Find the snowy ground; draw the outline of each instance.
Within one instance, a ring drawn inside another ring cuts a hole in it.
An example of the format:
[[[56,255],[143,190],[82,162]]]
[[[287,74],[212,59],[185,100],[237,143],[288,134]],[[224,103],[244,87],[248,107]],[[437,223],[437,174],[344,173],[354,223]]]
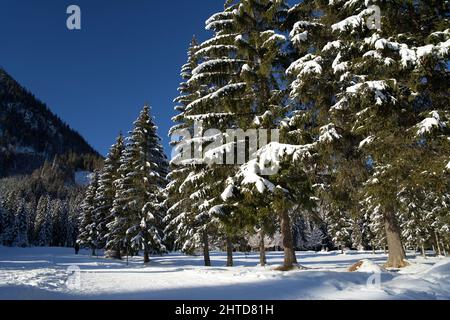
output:
[[[173,254],[153,258],[149,266],[143,266],[139,257],[133,258],[128,266],[124,262],[92,257],[85,252],[78,256],[74,256],[72,249],[54,248],[28,248],[24,249],[0,247],[0,299],[190,299],[325,299],[450,299],[450,258],[422,258],[409,254],[410,266],[399,271],[383,271],[379,274],[370,272],[377,269],[371,263],[363,269],[367,272],[346,272],[347,268],[361,259],[367,259],[379,265],[386,261],[386,256],[381,253],[373,254],[369,252],[351,252],[343,255],[337,252],[321,253],[301,252],[297,254],[300,263],[310,269],[301,271],[283,272],[272,271],[273,267],[282,262],[282,253],[274,252],[268,254],[270,266],[265,268],[257,267],[258,255],[235,254],[236,268],[224,268],[226,258],[223,253],[212,254],[213,268],[202,268],[202,258]],[[76,271],[71,273],[68,268]]]

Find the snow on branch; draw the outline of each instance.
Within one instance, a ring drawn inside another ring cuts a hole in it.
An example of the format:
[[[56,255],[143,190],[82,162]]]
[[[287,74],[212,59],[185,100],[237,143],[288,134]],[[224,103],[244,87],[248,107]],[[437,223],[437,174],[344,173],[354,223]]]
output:
[[[327,125],[320,128],[320,132],[319,141],[321,143],[330,143],[340,139],[342,136],[338,133],[334,124],[332,123],[331,123]]]
[[[222,68],[228,67],[231,66],[241,65],[245,63],[245,60],[234,59],[228,58],[224,58],[222,59],[218,59],[208,60],[202,63],[192,71],[193,76],[203,72],[208,72]]]
[[[321,67],[322,59],[320,56],[316,56],[312,54],[307,54],[290,65],[286,72],[288,74],[296,74],[300,76],[311,74],[322,74],[322,65]]]
[[[375,105],[381,105],[386,102],[390,102],[395,103],[397,99],[388,94],[387,90],[391,87],[389,85],[386,81],[383,80],[379,81],[364,81],[366,82],[356,84],[347,88],[346,92],[353,95],[362,93],[367,90],[374,93],[375,101]],[[390,81],[394,81],[396,84],[395,78]]]
[[[360,149],[367,145],[371,143],[375,140],[375,137],[374,136],[370,136],[366,138],[360,142],[359,147]]]
[[[440,60],[446,59],[449,53],[450,43],[450,39],[448,39],[444,42],[441,42],[435,45],[431,44],[418,47],[411,47],[406,44],[388,40],[389,39],[381,38],[379,34],[374,34],[372,37],[364,39],[366,43],[381,51],[387,49],[391,50],[398,53],[401,60],[401,64],[403,68],[420,66],[423,61],[427,61],[429,57]],[[443,35],[449,38],[449,33],[444,32]]]
[[[248,162],[241,167],[239,175],[242,175],[243,179],[241,183],[242,186],[254,185],[259,193],[263,193],[267,190],[270,191],[274,191],[275,185],[268,180],[260,176],[260,171],[261,173],[260,167],[258,161],[255,159]]]
[[[436,111],[432,111],[428,114],[431,116],[421,121],[417,126],[417,135],[420,136],[430,132],[435,129],[440,129],[446,127],[446,124],[442,121],[441,120],[439,113]]]
[[[281,162],[289,158],[294,163],[311,156],[311,152],[315,144],[303,145],[294,145],[272,142],[258,150],[255,158],[242,165],[237,175],[236,176],[238,180],[241,179],[240,185],[246,189],[250,186],[254,186],[259,193],[263,193],[267,191],[274,192],[276,187],[273,183],[262,176],[266,175],[267,167],[270,166],[270,170],[273,175],[277,172],[271,169],[280,168]],[[227,193],[233,189],[226,188]]]
[[[351,16],[331,26],[333,32],[337,31],[341,33],[346,32],[354,33],[356,29],[362,29],[366,24],[366,17],[370,16],[374,14],[374,9],[370,8],[369,8],[360,12],[359,14]]]

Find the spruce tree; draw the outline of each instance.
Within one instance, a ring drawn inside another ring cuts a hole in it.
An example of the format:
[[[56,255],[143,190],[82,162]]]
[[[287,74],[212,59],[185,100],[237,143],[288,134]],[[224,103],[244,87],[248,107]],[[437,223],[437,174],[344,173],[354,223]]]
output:
[[[3,214],[2,218],[3,228],[1,236],[1,240],[4,246],[12,246],[15,238],[15,233],[16,221],[15,216],[16,212],[15,199],[13,192],[11,192],[6,195],[5,200],[3,204]]]
[[[97,171],[92,174],[90,183],[85,193],[84,201],[81,204],[81,209],[82,211],[79,220],[79,235],[77,241],[81,246],[87,248],[91,249],[92,256],[96,254],[96,250],[98,247],[98,239],[97,223],[95,215],[95,211],[97,204],[95,198],[98,187],[99,176],[99,172]]]
[[[116,188],[115,181],[118,180],[119,176],[118,170],[120,165],[120,158],[124,149],[124,140],[121,133],[114,144],[111,148],[105,160],[104,165],[99,178],[99,186],[95,197],[96,207],[94,214],[97,222],[98,240],[98,244],[100,248],[104,248],[108,240],[108,232],[109,234],[108,224],[112,222],[113,218],[111,215],[111,210],[113,206],[114,199],[116,192]],[[120,258],[120,249],[115,250],[111,249],[110,253],[113,257]]]
[[[52,236],[52,221],[50,211],[50,201],[51,201],[49,196],[41,196],[38,203],[37,208],[36,216],[35,233],[35,243],[40,246],[48,246],[51,244]]]
[[[166,177],[168,173],[168,164],[158,136],[156,132],[157,128],[154,124],[148,105],[144,107],[134,124],[134,128],[130,135],[125,149],[120,160],[120,166],[118,170],[120,177],[117,182],[117,189],[112,211],[115,220],[108,225],[110,229],[108,247],[113,248],[121,247],[128,252],[144,250],[144,263],[149,262],[149,254],[167,251],[162,241],[162,221],[165,215],[162,196],[162,192],[166,185]]]
[[[231,139],[225,134],[226,130],[239,128],[245,131],[251,129],[276,129],[284,112],[282,82],[285,64],[283,49],[287,39],[279,32],[288,8],[284,1],[228,1],[225,6],[225,10],[212,16],[207,22],[207,28],[215,32],[215,37],[199,45],[197,52],[202,58],[198,67],[194,69],[191,81],[209,88],[205,95],[188,105],[187,117],[202,120],[205,129],[214,128],[222,132],[222,140],[226,145],[216,148],[210,148],[205,154],[205,159],[210,165],[204,170],[201,182],[207,181],[210,189],[203,193],[202,202],[210,209],[208,213],[214,218],[219,220],[219,230],[223,230],[227,238],[239,236],[241,224],[253,220],[247,216],[253,211],[256,216],[255,206],[249,205],[243,210],[232,201],[228,201],[231,186],[228,178],[232,178],[240,170],[236,163],[229,165],[222,165],[230,150],[236,150],[246,144],[244,140]],[[289,219],[289,208],[280,209],[283,205],[282,197],[275,197],[278,201],[280,217],[283,222],[287,249],[289,258],[287,264],[294,258],[291,227]],[[273,210],[278,205],[273,202]]]
[[[427,110],[446,105],[445,90],[440,84],[447,76],[443,65],[448,54],[448,45],[445,38],[443,6],[438,3],[419,1],[413,5],[397,6],[389,2],[381,2],[381,27],[372,23],[378,13],[377,8],[372,6],[376,1],[337,1],[326,4],[319,1],[305,1],[292,11],[299,19],[294,28],[303,33],[303,40],[299,50],[301,56],[288,71],[297,78],[291,84],[291,96],[305,106],[300,123],[310,125],[310,136],[318,140],[323,173],[327,175],[331,194],[337,189],[336,196],[330,197],[332,204],[338,204],[356,220],[358,215],[358,204],[363,202],[381,213],[389,250],[388,267],[400,267],[406,265],[398,217],[400,206],[397,196],[401,188],[407,185],[412,172],[422,172],[419,167],[431,159],[425,154],[433,152],[435,161],[427,162],[442,168],[444,151],[448,148],[444,135],[433,141],[414,139],[414,131],[421,135],[429,130],[420,129],[420,124],[435,123],[437,129],[446,127],[440,123],[446,121],[445,111]],[[314,17],[318,31],[304,30],[309,24],[299,20],[315,11],[322,11]],[[411,25],[408,21],[410,16],[416,19],[417,24]],[[424,17],[429,13],[433,18],[426,23]],[[431,114],[426,120],[419,118],[425,114]],[[434,32],[430,35],[423,31],[427,28]],[[346,187],[335,189],[339,184]],[[425,29],[417,26],[427,24]],[[432,45],[425,41],[436,41]],[[345,192],[339,196],[340,189]]]
[[[26,205],[23,199],[19,202],[15,218],[15,234],[14,239],[13,246],[22,247],[26,247],[29,245],[28,234],[28,213],[26,209]]]

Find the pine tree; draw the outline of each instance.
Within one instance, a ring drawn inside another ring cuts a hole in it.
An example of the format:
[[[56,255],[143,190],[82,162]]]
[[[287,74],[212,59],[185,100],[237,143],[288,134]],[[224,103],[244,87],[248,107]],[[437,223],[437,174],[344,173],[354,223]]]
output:
[[[5,200],[3,203],[3,209],[2,222],[3,224],[1,238],[2,243],[6,246],[12,246],[15,236],[15,212],[16,214],[15,198],[14,194],[11,192],[6,195]]]
[[[161,145],[160,140],[156,132],[157,128],[150,115],[150,110],[149,106],[145,106],[134,124],[134,128],[121,158],[119,170],[120,178],[117,182],[117,189],[112,211],[115,220],[108,225],[110,229],[110,240],[108,246],[113,248],[122,247],[128,251],[144,249],[144,263],[149,262],[149,253],[164,252],[166,248],[162,242],[162,220],[165,216],[162,196],[162,192],[166,185],[167,168],[168,164]]]
[[[52,236],[52,223],[50,211],[50,200],[49,196],[41,196],[37,206],[35,230],[34,235],[35,233],[35,238],[33,242],[40,246],[48,246],[51,244]]]
[[[68,242],[67,245],[70,246],[74,246],[78,238],[79,232],[79,228],[80,218],[82,214],[81,204],[82,204],[84,196],[82,193],[78,193],[70,198],[69,203],[68,224],[66,237]]]
[[[111,148],[105,160],[104,165],[99,178],[99,187],[98,187],[95,199],[96,204],[95,215],[95,220],[97,221],[98,243],[99,248],[104,248],[107,242],[109,233],[108,224],[112,222],[113,218],[111,215],[111,211],[116,191],[115,181],[120,177],[118,171],[120,164],[120,158],[124,149],[124,141],[121,133],[115,143]],[[110,250],[113,257],[120,258],[120,249],[118,250]]]
[[[284,61],[283,46],[287,39],[279,32],[288,7],[284,1],[228,1],[223,12],[213,15],[207,22],[207,29],[214,30],[217,36],[200,45],[197,52],[202,58],[198,66],[193,72],[192,82],[199,83],[209,88],[207,93],[187,106],[188,111],[187,115],[203,121],[204,129],[215,128],[224,133],[227,129],[277,129],[279,120],[285,113],[283,102],[284,97],[281,85],[284,71]],[[245,210],[234,205],[233,201],[228,202],[228,196],[233,194],[229,179],[240,169],[236,164],[225,166],[221,164],[230,150],[236,150],[245,140],[233,141],[222,132],[225,145],[217,148],[209,148],[204,157],[210,164],[207,169],[202,170],[203,175],[201,181],[203,185],[209,185],[210,189],[205,191],[201,199],[202,208],[209,207],[209,214],[220,221],[219,230],[223,230],[227,238],[238,236],[244,222],[253,220],[248,216],[252,210],[256,214],[254,205],[247,205]],[[294,203],[284,201],[285,197],[279,194],[271,204],[281,218],[286,242],[286,264],[291,266],[295,259],[289,213]],[[222,185],[216,182],[222,180]],[[246,213],[242,215],[237,212]]]
[[[29,245],[28,236],[28,213],[26,209],[26,205],[23,199],[19,202],[15,218],[15,230],[14,235],[15,233],[14,241],[12,245],[19,247],[26,247]]]
[[[27,202],[26,205],[27,216],[28,232],[28,236],[27,234],[29,244],[33,246],[33,240],[35,229],[37,204],[34,198],[31,202]]]
[[[316,225],[309,225],[309,229],[307,231],[307,242],[306,244],[308,248],[309,249],[317,251],[321,250],[322,248],[325,237],[322,230]]]
[[[67,227],[68,221],[68,210],[66,202],[60,199],[53,199],[50,204],[50,215],[52,222],[52,246],[65,246],[66,244]]]
[[[190,81],[193,76],[192,72],[198,67],[199,58],[196,53],[198,49],[198,43],[194,36],[188,51],[188,60],[181,70],[181,77],[184,82],[180,84],[179,89],[180,95],[174,100],[178,105],[174,108],[180,113],[172,119],[176,124],[170,129],[169,133],[173,138],[171,143],[176,155],[170,164],[171,170],[168,176],[169,182],[165,191],[167,195],[166,205],[168,208],[165,225],[166,242],[173,243],[173,249],[180,249],[184,252],[190,254],[194,253],[195,248],[203,247],[204,261],[206,267],[211,265],[209,254],[209,238],[208,234],[212,231],[204,223],[202,227],[194,208],[195,200],[190,197],[193,186],[192,182],[196,181],[195,167],[200,165],[199,161],[180,161],[181,158],[193,156],[191,150],[183,151],[190,142],[182,139],[178,135],[183,132],[193,134],[193,121],[187,117],[187,108],[192,103],[201,97],[200,86],[194,81]]]
[[[79,234],[77,242],[82,246],[91,249],[92,255],[95,255],[96,251],[98,247],[98,238],[97,223],[94,212],[97,204],[95,200],[95,196],[98,188],[99,172],[97,171],[91,176],[91,181],[86,191],[84,200],[81,205],[82,212],[80,217]]]

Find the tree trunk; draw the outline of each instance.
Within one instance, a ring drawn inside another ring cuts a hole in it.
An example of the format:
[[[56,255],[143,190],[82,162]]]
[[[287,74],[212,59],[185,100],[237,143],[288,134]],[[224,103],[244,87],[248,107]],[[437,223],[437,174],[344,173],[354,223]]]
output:
[[[261,266],[265,266],[267,261],[266,259],[265,244],[264,238],[265,236],[264,232],[261,228],[260,235],[260,241],[259,245],[260,249],[260,264]]]
[[[388,260],[385,267],[397,268],[401,268],[407,266],[406,255],[402,243],[400,234],[400,230],[398,226],[397,220],[393,211],[394,210],[387,210],[384,215],[384,219],[386,236],[388,247]]]
[[[147,241],[145,241],[144,246],[144,264],[146,264],[150,262],[149,255],[149,250]]]
[[[296,255],[295,247],[294,246],[292,252],[293,256],[292,259],[294,264],[298,264],[297,258]]]
[[[284,263],[283,267],[287,270],[292,269],[295,263],[294,257],[295,253],[293,243],[293,239],[290,219],[287,211],[283,210],[280,215],[281,225],[282,240],[284,249]]]
[[[227,254],[227,262],[226,266],[228,267],[232,267],[233,265],[233,246],[232,242],[231,237],[227,236],[226,240]]]
[[[204,265],[208,267],[211,266],[211,263],[209,251],[209,246],[208,235],[206,231],[204,231],[203,234],[203,249],[204,261]]]
[[[117,259],[121,260],[122,258],[122,256],[120,247],[119,245],[114,253],[114,258]]]
[[[422,255],[425,259],[426,257],[426,253],[425,248],[423,243],[421,246]]]
[[[438,256],[442,256],[441,248],[440,247],[438,235],[436,231],[434,232],[435,234],[435,238],[437,250],[437,254]]]

